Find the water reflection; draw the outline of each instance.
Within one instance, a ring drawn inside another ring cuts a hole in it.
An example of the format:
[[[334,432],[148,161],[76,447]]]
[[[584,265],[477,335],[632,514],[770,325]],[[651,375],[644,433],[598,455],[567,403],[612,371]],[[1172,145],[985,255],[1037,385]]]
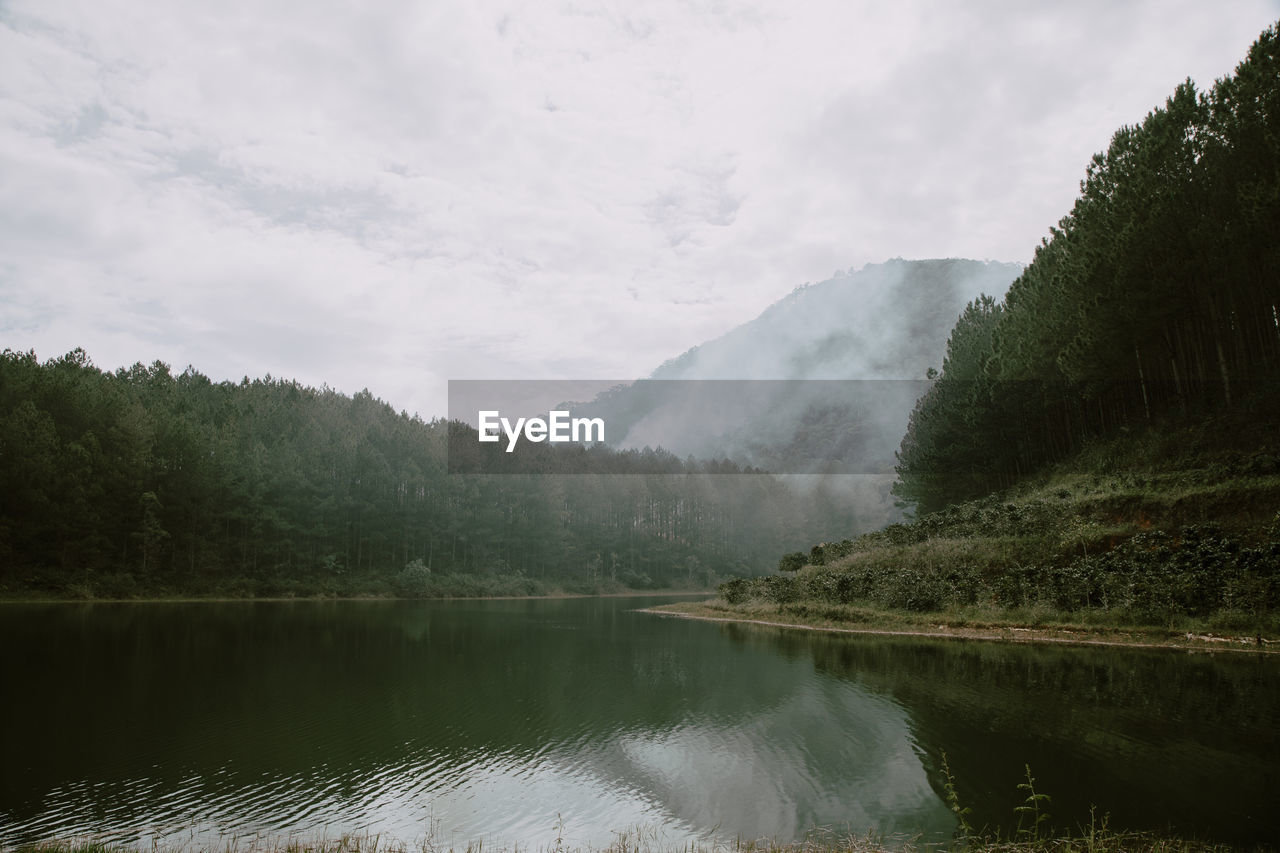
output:
[[[836,682],[814,679],[779,704],[726,722],[685,725],[662,733],[637,733],[618,739],[607,761],[620,768],[619,778],[626,778],[693,826],[730,825],[742,837],[774,836],[793,840],[814,827],[861,833],[872,827],[887,833],[908,833],[922,830],[944,838],[954,826],[951,816],[935,795],[913,746],[904,712],[895,703]]]
[[[691,836],[800,838],[811,827],[949,836],[955,821],[940,797],[939,755],[947,750],[962,796],[985,821],[1011,815],[1023,763],[1029,761],[1064,819],[1096,800],[1136,826],[1183,818],[1212,835],[1240,840],[1276,837],[1275,818],[1258,804],[1275,800],[1277,690],[1274,661],[823,636],[657,618],[631,612],[642,600],[276,603],[7,607],[0,623],[0,666],[21,700],[0,705],[7,771],[0,775],[0,845],[90,831],[120,842],[212,843],[231,835],[371,831],[398,838],[503,844],[607,844],[616,833],[644,823],[678,843]]]
[[[976,641],[904,641],[734,628],[727,631],[739,644],[769,647],[786,656],[810,656],[817,670],[897,701],[905,708],[935,791],[942,792],[941,754],[946,751],[962,803],[973,808],[975,824],[1016,829],[1015,809],[1027,794],[1016,788],[1029,764],[1041,791],[1053,797],[1049,809],[1056,827],[1088,826],[1092,805],[1116,827],[1173,831],[1242,844],[1273,843],[1280,835],[1280,704],[1280,661],[1274,656],[1190,653],[1161,650],[1015,645]]]

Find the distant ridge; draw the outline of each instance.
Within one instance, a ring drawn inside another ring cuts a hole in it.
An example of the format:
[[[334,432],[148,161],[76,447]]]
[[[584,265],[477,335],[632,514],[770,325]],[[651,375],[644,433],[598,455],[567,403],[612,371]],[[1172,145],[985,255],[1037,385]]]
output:
[[[1023,268],[1021,264],[959,259],[908,260],[894,259],[799,287],[748,322],[659,366],[650,376],[655,379],[923,379],[929,366],[940,368],[947,336],[967,303],[981,294],[1002,297]]]
[[[982,294],[1002,296],[1023,268],[1018,264],[955,259],[916,260],[895,259],[797,288],[752,320],[659,366],[651,375],[652,380],[776,380],[768,383],[730,386],[708,382],[703,385],[664,387],[661,382],[627,386],[608,392],[574,411],[607,418],[615,446],[635,448],[660,446],[681,456],[728,457],[742,464],[794,473],[832,470],[828,462],[852,463],[854,471],[887,471],[930,367],[941,367],[947,336],[965,305]],[[852,383],[793,383],[777,380],[866,380]]]
[[[615,388],[585,405],[574,405],[574,414],[602,417],[609,423],[612,446],[623,448],[661,447],[681,457],[724,460],[781,474],[806,475],[790,480],[802,493],[821,495],[818,525],[839,536],[875,529],[903,517],[890,495],[895,456],[916,400],[929,388],[928,369],[941,367],[950,331],[967,304],[983,294],[1001,298],[1024,268],[1019,264],[959,259],[909,260],[895,259],[799,287],[748,322],[659,366],[648,380]],[[772,380],[758,382],[716,380]]]

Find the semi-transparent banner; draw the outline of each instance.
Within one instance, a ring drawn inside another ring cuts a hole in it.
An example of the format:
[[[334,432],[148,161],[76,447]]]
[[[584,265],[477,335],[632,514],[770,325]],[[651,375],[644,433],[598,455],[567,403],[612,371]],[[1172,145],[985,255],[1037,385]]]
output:
[[[881,474],[891,471],[912,407],[931,384],[928,380],[451,380],[448,385],[450,473],[632,473],[641,474],[674,473]]]

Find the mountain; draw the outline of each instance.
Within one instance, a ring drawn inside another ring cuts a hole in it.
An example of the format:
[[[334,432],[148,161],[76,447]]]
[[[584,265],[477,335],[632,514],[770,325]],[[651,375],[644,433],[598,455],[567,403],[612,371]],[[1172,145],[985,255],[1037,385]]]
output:
[[[765,310],[759,317],[658,367],[652,379],[749,379],[800,380],[825,379],[924,379],[928,367],[940,368],[947,336],[966,304],[981,294],[1000,296],[1023,270],[1020,264],[958,259],[916,260],[895,259],[837,275],[820,283],[803,285]]]
[[[915,401],[927,387],[926,371],[941,366],[948,333],[967,304],[982,294],[1001,295],[1022,270],[1022,265],[957,259],[911,261],[896,259],[837,275],[820,283],[801,286],[748,322],[659,366],[647,380],[613,389],[573,412],[607,420],[613,445],[624,448],[662,447],[680,456],[721,457],[783,473],[871,473],[888,471]]]
[[[833,539],[879,528],[903,517],[890,494],[895,456],[916,401],[930,387],[929,368],[941,368],[948,335],[965,306],[982,294],[1001,296],[1022,270],[1022,265],[957,259],[911,261],[895,259],[798,288],[752,320],[659,366],[648,379],[615,387],[586,404],[570,404],[575,416],[600,417],[608,424],[609,444],[623,449],[662,448],[683,458],[722,459],[782,475],[795,492],[812,501],[811,521]]]

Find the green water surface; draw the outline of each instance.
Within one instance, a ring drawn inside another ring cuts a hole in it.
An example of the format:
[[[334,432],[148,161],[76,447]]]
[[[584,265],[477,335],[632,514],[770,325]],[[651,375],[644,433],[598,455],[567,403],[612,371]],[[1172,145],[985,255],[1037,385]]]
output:
[[[664,618],[635,612],[653,600],[613,598],[513,601],[7,605],[0,609],[0,655],[5,695],[0,707],[0,845],[85,833],[122,843],[221,844],[230,839],[374,832],[388,838],[502,845],[603,844],[640,824],[677,845],[691,838],[802,838],[810,829],[949,837],[957,824],[943,797],[941,757],[945,750],[972,822],[1013,828],[1026,763],[1057,827],[1087,824],[1091,804],[1116,827],[1170,830],[1244,844],[1280,840],[1280,661],[1273,657],[826,635]]]

